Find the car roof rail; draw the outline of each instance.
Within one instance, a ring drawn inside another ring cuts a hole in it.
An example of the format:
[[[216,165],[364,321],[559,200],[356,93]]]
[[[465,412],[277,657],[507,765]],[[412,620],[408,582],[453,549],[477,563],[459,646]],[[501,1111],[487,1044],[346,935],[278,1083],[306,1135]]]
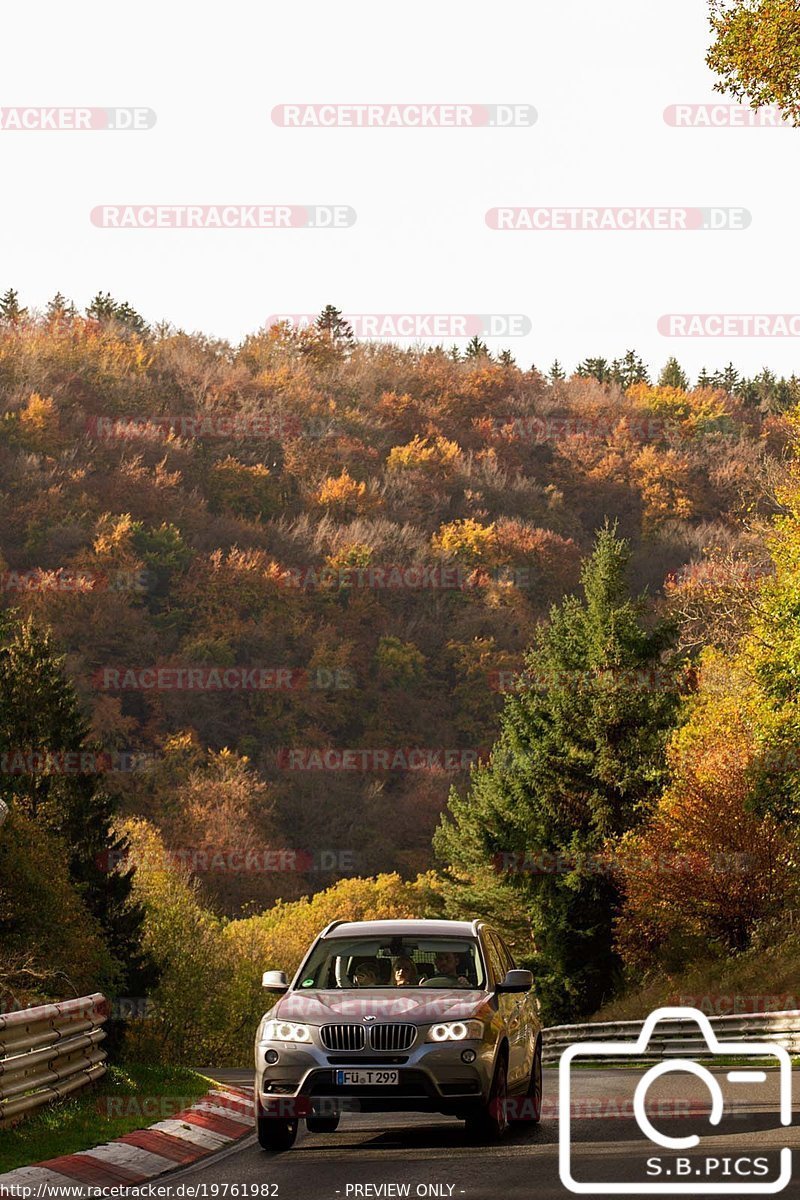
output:
[[[323,938],[327,936],[337,927],[347,922],[343,919],[338,919],[333,921],[324,929],[320,935]]]

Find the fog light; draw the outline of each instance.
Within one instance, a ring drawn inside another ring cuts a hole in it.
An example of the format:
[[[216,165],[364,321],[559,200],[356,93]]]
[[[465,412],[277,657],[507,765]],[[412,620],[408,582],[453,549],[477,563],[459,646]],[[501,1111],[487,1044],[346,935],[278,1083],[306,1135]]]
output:
[[[265,1054],[265,1062],[270,1065],[276,1064],[279,1060],[279,1055],[277,1051],[273,1049],[268,1049]]]
[[[476,1058],[476,1053],[474,1049],[465,1049],[461,1054],[461,1059],[464,1063],[469,1064],[473,1063]]]

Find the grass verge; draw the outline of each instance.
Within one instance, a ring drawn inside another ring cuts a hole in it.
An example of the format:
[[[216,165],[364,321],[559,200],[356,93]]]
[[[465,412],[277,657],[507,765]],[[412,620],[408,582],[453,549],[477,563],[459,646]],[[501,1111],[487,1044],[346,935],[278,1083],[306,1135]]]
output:
[[[0,1133],[0,1173],[62,1155],[85,1150],[129,1132],[169,1118],[206,1093],[214,1081],[188,1069],[136,1064],[121,1064],[109,1067],[106,1075],[85,1091],[42,1109]]]

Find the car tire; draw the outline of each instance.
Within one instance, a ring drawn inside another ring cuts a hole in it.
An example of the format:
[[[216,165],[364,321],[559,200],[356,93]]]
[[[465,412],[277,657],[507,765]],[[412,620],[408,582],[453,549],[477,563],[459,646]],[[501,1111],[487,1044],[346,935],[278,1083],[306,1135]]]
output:
[[[499,1142],[509,1129],[508,1113],[507,1066],[505,1056],[501,1054],[498,1058],[487,1101],[466,1117],[466,1132],[470,1141],[482,1143]]]
[[[312,1133],[333,1133],[337,1131],[340,1121],[340,1114],[330,1116],[310,1116],[306,1118],[306,1126],[308,1131]]]
[[[274,1152],[283,1152],[289,1150],[293,1145],[296,1139],[298,1130],[298,1122],[296,1118],[291,1119],[264,1117],[259,1116],[257,1120],[257,1133],[259,1144],[264,1150]]]
[[[543,1050],[541,1036],[538,1036],[536,1043],[529,1084],[522,1100],[520,1116],[511,1122],[512,1124],[522,1126],[538,1125],[541,1119],[543,1090],[542,1054]]]

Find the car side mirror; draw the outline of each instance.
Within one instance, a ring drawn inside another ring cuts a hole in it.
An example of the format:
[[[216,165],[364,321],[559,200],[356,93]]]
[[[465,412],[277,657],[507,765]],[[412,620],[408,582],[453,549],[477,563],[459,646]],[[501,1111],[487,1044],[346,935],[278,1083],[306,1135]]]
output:
[[[275,992],[287,992],[289,985],[288,980],[285,972],[280,970],[271,970],[263,973],[262,980],[262,987],[267,990]]]
[[[525,993],[531,990],[533,986],[533,976],[531,971],[522,969],[512,969],[507,972],[505,977],[501,982],[497,984],[496,991],[499,993]]]

